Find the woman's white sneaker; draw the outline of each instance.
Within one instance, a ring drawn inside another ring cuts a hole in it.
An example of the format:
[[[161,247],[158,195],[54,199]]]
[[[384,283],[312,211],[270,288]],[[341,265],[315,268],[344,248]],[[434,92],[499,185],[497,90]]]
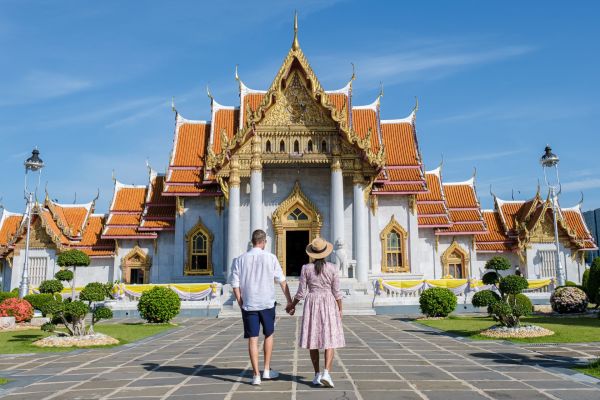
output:
[[[252,385],[256,386],[261,385],[261,379],[260,375],[255,375],[253,376]]]
[[[328,371],[324,371],[320,379],[320,381],[323,386],[333,388],[334,386],[333,380],[332,379]]]
[[[274,370],[270,369],[271,370],[267,370],[263,371],[263,374],[262,378],[266,380],[273,379],[275,379],[279,377],[279,372],[278,372]]]
[[[320,373],[316,373],[312,381],[312,384],[316,386],[320,386],[322,385],[321,380],[321,376],[323,375],[319,372]]]

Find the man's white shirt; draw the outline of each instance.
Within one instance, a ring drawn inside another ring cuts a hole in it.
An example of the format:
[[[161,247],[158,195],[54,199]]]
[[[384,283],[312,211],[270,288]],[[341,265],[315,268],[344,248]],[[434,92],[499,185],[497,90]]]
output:
[[[285,281],[285,277],[281,266],[276,256],[268,252],[257,247],[256,247],[236,258],[233,262],[230,283],[233,288],[240,288],[243,303],[242,308],[247,311],[255,311],[273,308],[275,305],[275,291],[274,282],[280,283]]]

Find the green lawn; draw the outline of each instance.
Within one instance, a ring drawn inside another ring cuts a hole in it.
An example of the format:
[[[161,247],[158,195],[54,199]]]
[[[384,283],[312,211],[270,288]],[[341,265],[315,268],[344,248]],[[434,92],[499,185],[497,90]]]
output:
[[[31,343],[50,334],[39,330],[24,330],[26,331],[4,332],[0,333],[0,354],[36,353],[70,351],[75,348],[40,348],[32,345]],[[165,324],[154,324],[148,325],[140,323],[121,323],[117,324],[99,324],[95,326],[95,332],[103,333],[118,339],[123,344],[135,341],[164,331],[173,328],[175,325]]]
[[[593,362],[588,365],[589,366],[574,368],[574,369],[578,371],[586,374],[591,375],[600,379],[600,359]]]
[[[554,331],[555,335],[540,338],[518,339],[507,339],[514,342],[533,343],[600,342],[600,319],[596,318],[576,317],[559,317],[531,316],[522,319],[522,323],[538,325],[548,329]],[[495,322],[489,317],[452,317],[441,320],[417,320],[418,323],[446,331],[450,333],[478,340],[489,340],[492,339],[479,334],[480,331],[495,325]]]

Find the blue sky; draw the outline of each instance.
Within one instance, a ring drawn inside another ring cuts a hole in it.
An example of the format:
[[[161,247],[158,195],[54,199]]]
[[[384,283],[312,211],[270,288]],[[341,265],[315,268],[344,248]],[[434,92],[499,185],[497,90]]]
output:
[[[238,63],[241,77],[250,88],[267,88],[291,45],[293,9],[299,9],[300,43],[323,86],[330,90],[344,86],[352,74],[350,62],[356,64],[353,105],[371,103],[379,92],[379,81],[383,82],[382,118],[391,119],[408,115],[418,95],[420,106],[417,123],[420,146],[427,169],[436,168],[443,153],[445,181],[467,180],[477,166],[477,189],[484,207],[491,207],[490,184],[497,195],[506,199],[531,197],[543,176],[538,161],[547,142],[561,158],[562,206],[574,205],[584,190],[584,209],[600,207],[600,167],[597,162],[600,104],[600,31],[598,2],[582,1],[566,6],[565,2],[455,1],[401,2],[315,1],[237,1],[203,2],[48,1],[0,0],[0,198],[8,210],[22,211],[23,161],[37,144],[47,165],[42,177],[52,197],[62,202],[90,201],[100,189],[97,211],[105,212],[112,195],[112,170],[123,183],[147,183],[146,158],[155,169],[165,171],[172,143],[174,120],[169,103],[174,95],[179,112],[188,119],[210,119],[210,110],[205,88],[208,83],[216,100],[223,104],[238,104],[234,67]]]

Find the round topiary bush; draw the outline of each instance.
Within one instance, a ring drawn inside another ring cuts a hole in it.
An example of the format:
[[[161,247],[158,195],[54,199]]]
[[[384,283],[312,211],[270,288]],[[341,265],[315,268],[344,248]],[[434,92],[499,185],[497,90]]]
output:
[[[0,303],[0,317],[15,317],[15,323],[23,322],[31,320],[33,316],[34,312],[33,308],[29,302],[23,299],[15,298],[9,298]]]
[[[97,321],[104,319],[111,319],[113,318],[113,314],[112,310],[107,307],[99,307],[94,310],[93,314],[93,318]]]
[[[446,288],[430,288],[423,291],[419,299],[420,307],[422,313],[429,317],[446,317],[455,310],[457,303],[457,298],[452,291]]]
[[[515,295],[520,293],[524,290],[528,288],[528,283],[527,279],[521,276],[513,275],[509,275],[504,277],[500,280],[499,287],[500,292],[504,295]]]
[[[509,270],[511,267],[509,260],[504,257],[500,256],[495,256],[486,262],[485,266],[485,270],[486,269],[497,271],[504,270]]]
[[[47,332],[54,332],[56,328],[56,325],[50,322],[47,322],[40,327],[41,330]]]
[[[57,280],[62,281],[71,281],[73,278],[73,272],[69,270],[65,269],[61,269],[60,271],[56,272],[55,277]]]
[[[588,298],[584,291],[575,287],[563,287],[555,290],[550,297],[550,302],[553,310],[559,313],[581,313],[587,311],[588,302]]]
[[[42,293],[38,294],[31,294],[24,297],[24,300],[28,301],[32,306],[36,310],[42,311],[43,316],[46,316],[45,307],[47,303],[54,300],[54,295],[50,293]]]
[[[181,301],[176,293],[165,287],[156,286],[151,289],[144,292],[143,293],[138,303],[138,310],[142,318],[152,323],[166,323],[179,314],[181,303]]]
[[[57,279],[50,279],[52,280],[47,280],[42,282],[39,287],[40,294],[41,293],[57,293],[61,292],[64,288],[63,284]]]
[[[498,284],[501,278],[502,278],[500,274],[494,271],[489,271],[482,276],[482,282],[486,285],[493,285]]]
[[[0,292],[0,303],[6,299],[10,298],[14,298],[18,297],[18,293],[12,292]]]
[[[589,270],[589,274],[586,287],[587,292],[590,297],[589,301],[599,306],[600,302],[600,257],[596,257],[593,261],[591,266]]]
[[[497,301],[501,300],[500,296],[492,290],[483,290],[474,294],[472,300],[472,305],[475,307],[487,307]]]
[[[515,295],[510,295],[508,298],[508,302],[513,308],[514,313],[520,316],[527,316],[533,312],[533,304],[529,298],[524,294],[520,293]]]
[[[86,285],[81,291],[79,295],[79,299],[83,301],[93,302],[97,302],[102,301],[107,297],[107,290],[105,285],[101,283],[97,282],[91,282]]]

